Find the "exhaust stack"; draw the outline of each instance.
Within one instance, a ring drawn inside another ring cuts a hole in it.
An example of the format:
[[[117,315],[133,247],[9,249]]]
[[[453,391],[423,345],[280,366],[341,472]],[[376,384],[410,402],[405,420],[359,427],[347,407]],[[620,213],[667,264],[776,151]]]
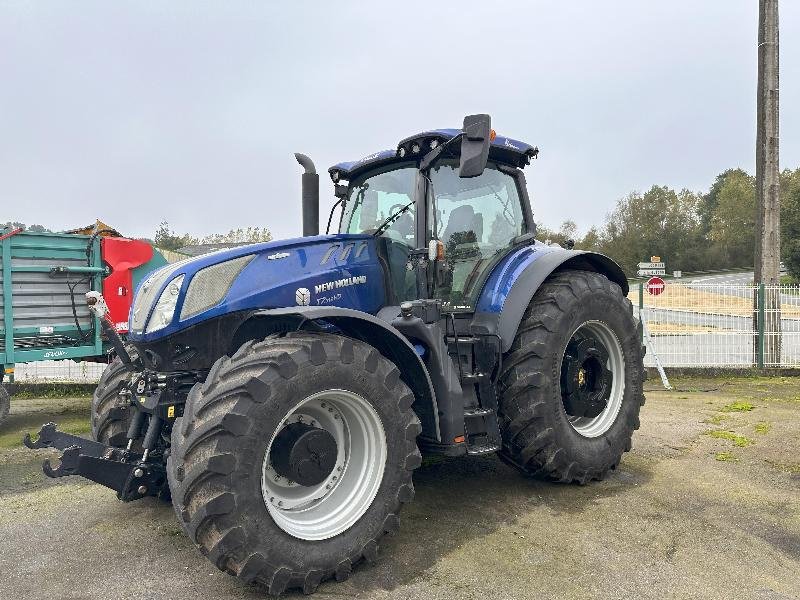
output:
[[[313,161],[307,156],[303,154],[295,153],[295,157],[298,162],[305,170],[302,176],[302,208],[303,230],[303,237],[319,235],[319,176],[316,171]]]

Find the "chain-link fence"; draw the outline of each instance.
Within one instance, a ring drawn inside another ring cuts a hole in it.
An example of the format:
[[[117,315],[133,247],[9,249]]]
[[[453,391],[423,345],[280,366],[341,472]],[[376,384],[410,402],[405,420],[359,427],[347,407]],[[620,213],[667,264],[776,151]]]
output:
[[[800,286],[733,285],[729,284],[679,283],[667,282],[661,294],[651,296],[642,283],[632,286],[630,297],[641,317],[649,336],[649,351],[645,361],[646,366],[656,366],[656,354],[664,366],[717,367],[800,367]]]

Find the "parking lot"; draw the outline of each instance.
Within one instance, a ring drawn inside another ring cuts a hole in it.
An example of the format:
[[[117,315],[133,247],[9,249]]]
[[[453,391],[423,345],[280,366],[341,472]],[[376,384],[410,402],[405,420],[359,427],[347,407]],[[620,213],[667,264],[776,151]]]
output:
[[[384,541],[376,565],[362,565],[345,584],[323,583],[315,597],[399,598],[800,598],[800,378],[724,378],[673,378],[674,391],[658,390],[652,377],[633,448],[609,479],[585,486],[559,485],[524,478],[495,458],[429,460],[415,473],[416,501],[402,513],[400,533]],[[82,434],[88,431],[88,398],[13,400],[11,418],[0,431],[0,598],[133,599],[261,598],[264,593],[215,570],[194,548],[177,525],[171,506],[150,499],[128,504],[119,503],[110,490],[77,480],[47,480],[40,471],[41,460],[55,452],[25,450],[19,443],[22,433],[50,420],[63,423],[66,430]]]

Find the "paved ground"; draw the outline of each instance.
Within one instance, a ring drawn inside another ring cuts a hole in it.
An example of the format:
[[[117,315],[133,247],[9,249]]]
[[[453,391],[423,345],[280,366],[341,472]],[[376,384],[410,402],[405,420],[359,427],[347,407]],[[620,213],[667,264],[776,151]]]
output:
[[[321,585],[316,598],[345,597],[388,599],[433,598],[752,598],[761,599],[800,598],[800,378],[782,379],[675,379],[676,392],[657,391],[653,381],[632,452],[626,455],[620,469],[607,480],[582,487],[557,485],[524,478],[494,458],[449,460],[425,464],[416,475],[417,500],[403,513],[400,533],[383,544],[377,565],[360,567],[347,583]],[[76,481],[45,481],[38,466],[46,451],[33,454],[15,446],[22,431],[54,418],[76,432],[86,429],[87,399],[17,401],[11,419],[0,431],[0,598],[57,599],[136,599],[261,598],[264,594],[216,571],[180,532],[170,507],[151,500],[125,505],[102,487]],[[752,403],[753,410],[725,412],[724,407],[735,401]]]

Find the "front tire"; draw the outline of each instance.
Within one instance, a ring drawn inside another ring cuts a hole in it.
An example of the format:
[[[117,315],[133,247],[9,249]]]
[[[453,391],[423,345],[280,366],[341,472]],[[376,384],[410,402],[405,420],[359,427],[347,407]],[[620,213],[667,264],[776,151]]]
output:
[[[355,563],[376,558],[379,538],[397,528],[400,505],[413,499],[412,471],[422,462],[415,440],[422,427],[411,409],[414,397],[400,378],[397,368],[367,343],[331,334],[294,333],[245,343],[232,357],[221,357],[212,368],[204,384],[197,384],[188,395],[184,416],[175,422],[167,468],[176,513],[189,537],[217,567],[249,583],[256,582],[275,595],[294,587],[310,593],[327,578],[346,579]],[[307,434],[315,452],[304,459],[291,452],[303,450]],[[301,463],[311,466],[288,477],[286,470]]]
[[[501,456],[528,474],[541,475],[557,481],[585,483],[593,479],[600,479],[617,466],[624,452],[630,450],[633,431],[639,427],[639,411],[644,402],[642,383],[644,376],[641,331],[633,317],[630,301],[623,295],[619,286],[600,274],[583,271],[565,271],[552,276],[536,292],[523,318],[509,353],[505,358],[500,380],[500,418],[503,443]]]
[[[91,424],[92,438],[96,441],[115,447],[124,448],[127,444],[127,433],[132,415],[130,403],[127,397],[120,395],[121,388],[131,379],[131,371],[125,367],[120,358],[116,357],[105,369],[93,394],[91,409]]]

